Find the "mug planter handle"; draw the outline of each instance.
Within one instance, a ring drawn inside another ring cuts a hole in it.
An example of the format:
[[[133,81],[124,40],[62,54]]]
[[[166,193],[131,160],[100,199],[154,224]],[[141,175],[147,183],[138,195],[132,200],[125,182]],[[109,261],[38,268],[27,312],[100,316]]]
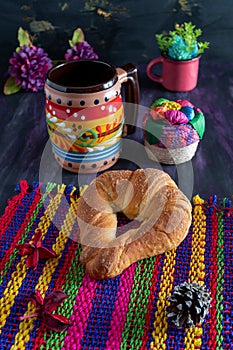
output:
[[[195,88],[197,84],[200,55],[192,59],[186,60],[174,60],[170,58],[161,56],[161,57],[156,58],[150,62],[147,66],[147,75],[151,80],[162,84],[163,87],[169,91],[180,92],[190,91]],[[160,63],[162,64],[162,72],[161,76],[159,76],[152,74],[152,69],[155,65]]]
[[[125,99],[126,105],[124,106],[125,118],[125,123],[123,135],[124,136],[131,134],[135,132],[138,114],[138,107],[140,98],[139,89],[138,77],[136,65],[130,63],[115,69],[117,70],[118,78],[121,83],[125,93]]]
[[[163,80],[162,76],[157,76],[159,75],[152,74],[152,70],[154,66],[158,64],[162,64],[164,61],[164,57],[160,56],[160,57],[154,59],[150,61],[148,65],[147,64],[146,72],[148,77],[152,80],[156,82],[161,83],[163,82]]]

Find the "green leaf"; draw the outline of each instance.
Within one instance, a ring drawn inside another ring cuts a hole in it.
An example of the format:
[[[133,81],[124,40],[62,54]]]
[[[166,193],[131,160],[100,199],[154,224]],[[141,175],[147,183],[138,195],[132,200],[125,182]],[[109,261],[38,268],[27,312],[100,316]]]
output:
[[[160,50],[165,56],[173,40],[173,38],[167,34],[156,34],[155,36]]]
[[[153,109],[157,107],[157,106],[161,106],[163,103],[168,102],[169,102],[169,100],[165,98],[161,98],[157,99],[155,102],[154,101],[150,107],[150,109]]]
[[[84,35],[84,34],[81,28],[77,28],[73,33],[73,35],[72,40],[69,40],[69,43],[72,49],[73,45],[78,44],[78,43],[83,41],[85,40]]]
[[[202,30],[200,29],[196,29],[194,33],[195,33],[195,37],[197,38],[197,37],[201,36],[202,32]]]
[[[6,81],[4,85],[4,87],[3,91],[5,95],[10,95],[16,93],[21,90],[21,85],[17,85],[15,79],[15,78],[10,76]]]
[[[203,114],[204,113],[197,112],[195,118],[194,118],[188,122],[190,123],[197,132],[200,138],[201,139],[202,139],[205,131],[205,118]]]
[[[198,52],[199,54],[203,53],[205,49],[209,48],[209,42],[199,42],[198,45],[198,49],[199,47]]]
[[[32,46],[32,41],[31,41],[29,33],[25,30],[20,27],[18,31],[18,37],[19,45],[21,46],[25,45]]]

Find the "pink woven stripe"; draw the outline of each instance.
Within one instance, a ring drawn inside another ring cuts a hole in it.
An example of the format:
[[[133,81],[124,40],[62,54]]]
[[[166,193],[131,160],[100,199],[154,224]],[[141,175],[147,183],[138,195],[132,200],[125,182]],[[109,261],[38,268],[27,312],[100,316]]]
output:
[[[94,297],[96,288],[98,284],[98,282],[92,279],[87,272],[86,272],[83,278],[81,287],[80,288],[78,294],[76,298],[76,303],[74,306],[73,313],[70,319],[72,325],[68,329],[67,336],[66,336],[62,350],[76,350],[81,349],[81,341],[83,337],[84,333],[86,327],[88,322],[88,318],[91,311],[92,305],[92,301]]]
[[[134,280],[134,275],[136,267],[136,264],[133,264],[127,269],[123,272],[121,277],[115,305],[114,310],[112,314],[112,318],[110,328],[108,335],[108,339],[106,343],[106,350],[113,349],[119,350],[122,339],[122,333],[124,329],[124,325],[125,323],[128,310],[128,306],[130,299],[130,295],[132,288]]]
[[[3,214],[0,218],[0,238],[2,234],[3,234],[10,223],[16,212],[18,207],[18,205],[22,199],[23,199],[27,192],[28,187],[29,187],[26,181],[25,180],[21,180],[19,184],[20,186],[20,193],[17,195],[8,200],[7,206],[4,213]]]

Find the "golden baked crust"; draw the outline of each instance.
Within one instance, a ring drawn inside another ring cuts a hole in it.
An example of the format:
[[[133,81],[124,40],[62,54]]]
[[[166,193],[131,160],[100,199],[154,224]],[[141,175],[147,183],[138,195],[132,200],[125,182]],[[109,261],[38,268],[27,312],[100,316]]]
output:
[[[126,268],[136,261],[163,253],[177,247],[187,235],[191,222],[191,214],[192,208],[190,202],[184,194],[180,191],[175,183],[168,174],[160,170],[148,168],[134,171],[124,170],[106,172],[93,180],[81,198],[78,206],[77,217],[80,230],[80,239],[82,246],[82,252],[80,258],[81,263],[85,265],[90,275],[96,279],[100,279],[117,276]],[[128,218],[137,220],[142,224],[137,228],[131,229],[116,238],[117,222],[116,212],[123,211]]]

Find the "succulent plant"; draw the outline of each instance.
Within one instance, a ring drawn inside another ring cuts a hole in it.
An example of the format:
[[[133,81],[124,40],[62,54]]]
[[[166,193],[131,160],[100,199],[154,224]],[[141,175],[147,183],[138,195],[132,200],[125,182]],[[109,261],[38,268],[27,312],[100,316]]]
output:
[[[202,29],[196,29],[196,26],[191,23],[193,22],[185,22],[181,25],[177,24],[175,26],[175,30],[171,31],[168,33],[156,34],[155,36],[157,40],[158,45],[163,56],[169,57],[175,60],[186,60],[194,58],[203,53],[209,46],[209,42],[199,42],[198,38],[202,33]]]

